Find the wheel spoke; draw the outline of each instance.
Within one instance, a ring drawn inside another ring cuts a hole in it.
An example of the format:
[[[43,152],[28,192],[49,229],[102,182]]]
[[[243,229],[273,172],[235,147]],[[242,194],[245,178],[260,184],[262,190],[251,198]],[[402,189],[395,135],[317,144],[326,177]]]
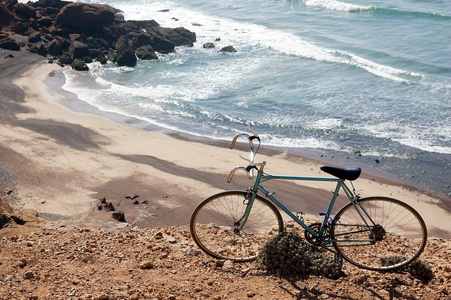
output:
[[[331,236],[335,239],[334,246],[344,259],[360,267],[373,270],[386,270],[399,268],[411,262],[419,256],[424,249],[427,239],[427,232],[425,224],[421,217],[413,208],[398,200],[382,197],[373,197],[360,200],[357,206],[366,221],[365,223],[360,215],[351,203],[347,204],[337,213],[336,218],[340,220],[331,227]]]
[[[208,254],[214,257],[224,259],[228,259],[236,261],[248,261],[256,258],[260,249],[269,237],[283,230],[283,222],[279,212],[268,200],[258,196],[254,200],[252,208],[247,220],[243,219],[247,205],[247,192],[232,191],[234,192],[228,192],[220,193],[204,200],[195,210],[192,216],[190,224],[191,234],[194,240],[199,247]]]

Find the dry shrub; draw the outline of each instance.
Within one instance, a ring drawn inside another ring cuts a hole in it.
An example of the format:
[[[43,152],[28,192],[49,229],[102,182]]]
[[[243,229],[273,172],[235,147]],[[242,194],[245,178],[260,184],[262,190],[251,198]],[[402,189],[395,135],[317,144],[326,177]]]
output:
[[[413,277],[425,281],[430,281],[433,277],[433,273],[431,268],[429,264],[419,259],[415,259],[412,263],[393,271],[398,272],[406,272],[410,273]],[[392,256],[388,256],[384,258],[381,258],[381,262],[382,266],[385,266],[394,264],[399,263],[405,260],[406,258],[402,256],[394,255]]]
[[[291,232],[282,232],[272,238],[264,245],[257,258],[257,266],[261,269],[277,273],[283,275],[307,275],[311,274],[319,276],[324,276],[330,278],[337,278],[342,275],[341,268],[341,264],[337,263],[333,258],[320,251],[317,247],[303,240],[297,233]]]

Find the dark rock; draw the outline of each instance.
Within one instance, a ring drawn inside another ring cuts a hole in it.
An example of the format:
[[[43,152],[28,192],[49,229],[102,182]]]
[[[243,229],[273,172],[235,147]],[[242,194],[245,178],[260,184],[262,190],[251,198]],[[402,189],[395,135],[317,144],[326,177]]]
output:
[[[99,198],[99,202],[97,206],[98,208],[98,210],[115,211],[116,210],[112,203],[107,201],[105,197],[104,197],[100,199]]]
[[[123,211],[115,211],[117,212],[113,212],[112,215],[113,219],[114,219],[120,222],[126,222],[125,215]]]
[[[158,57],[157,55],[151,46],[142,46],[138,48],[137,48],[135,52],[137,57],[142,60],[147,60],[158,59]]]
[[[151,29],[157,33],[165,39],[170,41],[176,46],[187,46],[192,47],[194,42],[196,41],[196,34],[182,27],[174,28],[174,29],[159,27],[155,27]]]
[[[11,216],[7,214],[1,213],[0,214],[0,229],[4,227],[3,226],[11,221]]]
[[[66,53],[66,54],[61,55],[58,60],[58,63],[63,65],[67,65],[72,64],[73,60],[74,61],[73,57],[72,57]]]
[[[0,48],[8,50],[19,51],[20,49],[20,44],[15,41],[15,40],[9,38],[5,38],[1,40],[0,41]]]
[[[51,26],[53,23],[53,21],[54,19],[50,17],[42,17],[37,20],[38,25],[41,27],[47,27],[47,28]]]
[[[8,26],[14,20],[14,16],[10,10],[9,10],[5,4],[1,3],[0,4],[0,29],[4,26]]]
[[[135,193],[136,194],[132,194],[125,196],[126,199],[130,199],[133,200],[139,197],[139,195]]]
[[[32,53],[37,53],[38,51],[38,46],[36,45],[28,45],[28,49],[26,49]]]
[[[106,64],[107,62],[108,61],[106,56],[99,56],[95,59],[102,64]]]
[[[89,68],[83,60],[79,59],[75,59],[71,64],[71,66],[74,70],[81,71],[88,71],[89,69]]]
[[[41,36],[40,32],[36,31],[34,31],[28,35],[28,42],[31,43],[36,43],[40,41],[41,41]]]
[[[58,15],[56,17],[56,23],[59,24],[71,27],[80,28],[95,28],[100,25],[108,25],[112,23],[114,19],[115,12],[110,6],[102,4],[71,3],[62,8]]]
[[[131,20],[127,22],[128,25],[132,25],[134,27],[134,31],[142,31],[142,30],[146,31],[151,28],[158,27],[159,27],[159,25],[156,21],[152,20]]]
[[[133,67],[137,64],[137,59],[135,53],[132,48],[130,44],[130,42],[127,36],[121,36],[118,40],[116,44],[116,51],[115,62],[120,66],[126,66]]]
[[[154,50],[159,52],[165,54],[171,53],[175,51],[175,47],[176,45],[172,42],[160,36],[156,35],[152,37],[152,46]]]
[[[48,43],[47,49],[48,53],[49,54],[53,56],[56,56],[61,55],[62,51],[62,44],[61,40],[55,39]]]
[[[18,3],[13,6],[13,9],[17,16],[25,20],[27,20],[30,18],[36,18],[36,9],[31,6],[22,3]]]
[[[29,23],[25,21],[21,21],[17,20],[12,27],[11,30],[16,33],[21,34],[25,34],[27,31],[30,25]]]
[[[32,3],[30,4],[38,10],[45,10],[46,14],[51,14],[47,11],[49,10],[53,12],[55,10],[59,12],[63,7],[71,3],[72,2],[57,0],[41,0]]]
[[[230,53],[237,52],[237,50],[232,46],[226,46],[228,47],[223,47],[223,48],[218,51],[220,52],[226,52]]]
[[[48,53],[48,52],[44,44],[42,44],[38,47],[37,54],[38,54],[45,57]]]
[[[203,48],[208,48],[206,49],[213,48],[215,47],[215,44],[210,42],[205,44],[204,43]]]
[[[139,34],[134,38],[133,43],[133,47],[136,49],[142,46],[151,46],[152,44],[152,36],[149,34],[144,32]],[[153,51],[153,48],[152,49]]]
[[[73,58],[82,58],[89,55],[89,49],[88,45],[80,41],[74,40],[76,41],[71,41],[70,50],[71,51],[69,51]]]

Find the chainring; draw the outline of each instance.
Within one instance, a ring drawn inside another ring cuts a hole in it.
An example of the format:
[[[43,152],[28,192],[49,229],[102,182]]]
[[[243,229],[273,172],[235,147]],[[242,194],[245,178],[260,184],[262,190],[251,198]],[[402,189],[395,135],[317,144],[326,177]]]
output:
[[[323,233],[321,237],[317,237],[313,236],[310,232],[306,231],[304,232],[305,238],[308,242],[314,245],[319,246],[323,246],[328,243],[323,240],[330,237],[330,229],[328,225],[326,225],[324,229]],[[309,224],[309,228],[313,230],[316,234],[318,234],[322,224],[320,223],[314,223],[310,225]]]

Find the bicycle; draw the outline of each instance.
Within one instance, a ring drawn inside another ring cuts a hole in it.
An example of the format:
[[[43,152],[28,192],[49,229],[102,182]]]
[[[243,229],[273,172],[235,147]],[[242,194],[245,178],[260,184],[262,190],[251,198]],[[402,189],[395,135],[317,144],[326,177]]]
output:
[[[236,167],[230,173],[227,182],[231,182],[236,171],[244,171],[249,179],[255,178],[252,186],[245,191],[226,191],[208,197],[195,208],[190,221],[190,233],[196,244],[206,253],[214,258],[235,261],[250,261],[257,258],[259,251],[269,238],[283,231],[284,225],[280,210],[284,212],[305,230],[304,234],[307,241],[334,254],[337,261],[341,263],[343,258],[355,266],[371,270],[384,271],[400,268],[414,261],[424,250],[427,240],[427,228],[421,216],[413,208],[401,201],[386,197],[374,197],[360,198],[354,187],[352,182],[361,176],[361,168],[357,167],[339,168],[341,167],[324,166],[319,169],[334,177],[317,177],[282,175],[271,175],[264,172],[265,162],[254,162],[254,158],[260,147],[261,142],[257,133],[249,128],[254,134],[241,133],[233,138],[229,148],[233,149],[238,138],[243,137],[248,139],[250,150],[250,160],[240,156],[250,164],[246,167]],[[327,211],[319,214],[324,217],[321,223],[305,224],[302,215],[297,215],[284,206],[277,198],[262,185],[267,180],[327,181],[336,183]],[[343,191],[349,201],[336,214],[332,213],[339,191]],[[258,145],[255,149],[254,141],[258,141]],[[349,181],[352,189],[344,182]]]

